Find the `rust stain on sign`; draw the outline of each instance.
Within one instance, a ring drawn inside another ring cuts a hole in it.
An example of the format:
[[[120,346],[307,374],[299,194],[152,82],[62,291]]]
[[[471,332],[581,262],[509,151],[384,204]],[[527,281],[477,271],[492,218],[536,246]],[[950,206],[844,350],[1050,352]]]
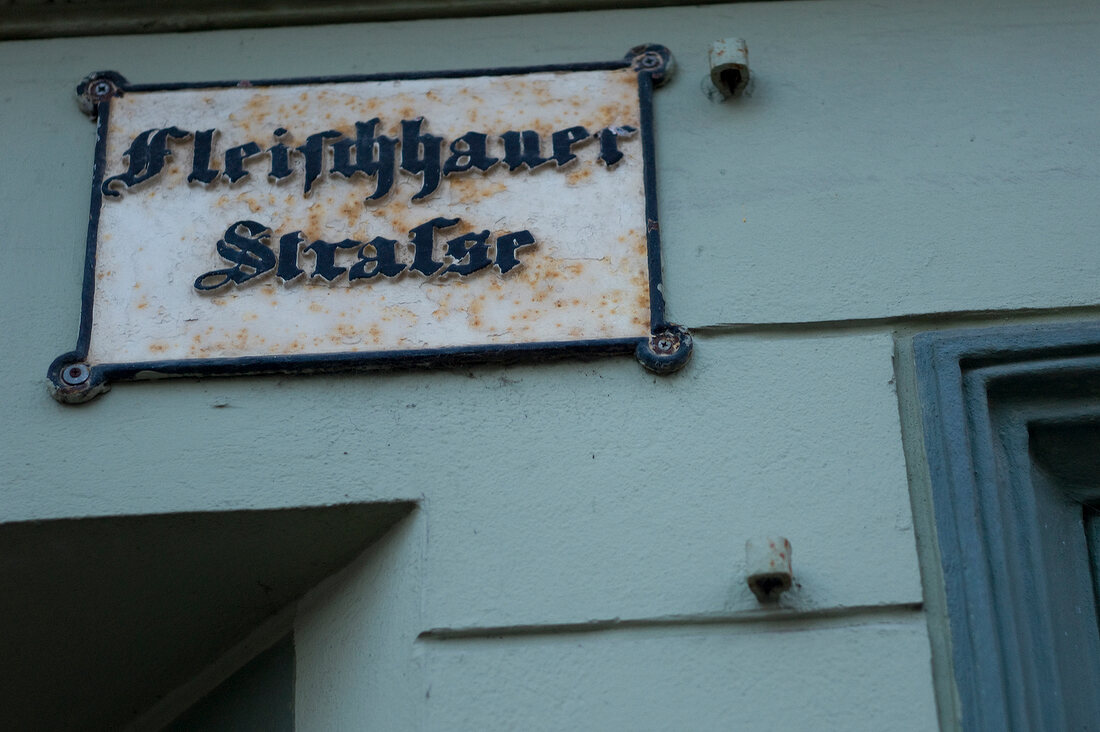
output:
[[[111,100],[106,143],[88,362],[92,364],[304,354],[363,353],[596,339],[647,338],[651,327],[647,234],[657,225],[647,221],[637,71],[620,69],[468,77],[148,91],[133,90]]]

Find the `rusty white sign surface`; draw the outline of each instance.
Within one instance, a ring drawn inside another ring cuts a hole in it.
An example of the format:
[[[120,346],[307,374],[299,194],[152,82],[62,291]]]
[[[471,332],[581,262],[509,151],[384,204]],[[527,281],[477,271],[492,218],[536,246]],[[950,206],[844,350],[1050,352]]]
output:
[[[256,372],[333,363],[356,365],[411,356],[492,353],[518,347],[646,343],[665,327],[659,284],[655,199],[647,181],[652,131],[646,113],[657,54],[645,50],[615,67],[535,70],[447,77],[281,82],[161,88],[130,85],[115,74],[93,76],[80,91],[98,110],[100,132],[80,345],[51,366],[51,380],[64,401],[80,401],[109,378],[138,378],[159,374]]]

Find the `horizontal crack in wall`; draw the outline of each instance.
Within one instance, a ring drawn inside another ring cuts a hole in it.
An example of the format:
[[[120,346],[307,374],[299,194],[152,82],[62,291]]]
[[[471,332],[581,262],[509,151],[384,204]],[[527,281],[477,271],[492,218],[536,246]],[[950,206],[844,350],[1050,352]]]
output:
[[[893,316],[876,318],[760,323],[723,323],[687,325],[693,335],[701,336],[746,335],[793,335],[831,333],[839,335],[852,332],[880,330],[884,328],[899,330],[926,330],[1006,324],[1010,320],[1014,323],[1041,322],[1063,322],[1083,318],[1100,316],[1100,304],[1057,308],[1034,308],[1007,310],[954,311]]]
[[[420,633],[417,640],[438,641],[470,639],[488,639],[521,636],[588,633],[640,629],[699,626],[745,626],[751,632],[805,630],[912,619],[914,613],[922,613],[922,603],[908,603],[891,605],[842,607],[811,611],[778,609],[766,609],[725,613],[706,613],[630,619],[614,618],[571,623],[527,624],[457,628],[435,628]]]

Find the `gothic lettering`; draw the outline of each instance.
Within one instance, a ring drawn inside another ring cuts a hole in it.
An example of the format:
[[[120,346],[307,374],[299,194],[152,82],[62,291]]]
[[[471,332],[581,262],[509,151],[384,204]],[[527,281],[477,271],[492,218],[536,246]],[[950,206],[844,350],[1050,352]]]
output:
[[[242,220],[229,226],[222,239],[217,242],[216,249],[219,255],[227,261],[233,263],[233,267],[208,272],[195,279],[194,288],[200,290],[213,290],[233,282],[239,285],[276,268],[276,255],[269,245],[270,229],[256,221]]]
[[[527,130],[522,132],[512,131],[505,132],[501,135],[504,145],[504,161],[511,172],[525,166],[532,170],[548,162],[548,158],[541,157],[541,143],[538,132]]]
[[[128,188],[153,178],[159,174],[163,168],[166,160],[172,153],[168,146],[168,139],[184,140],[191,136],[191,133],[175,127],[160,129],[148,129],[136,136],[123,156],[128,162],[128,168],[126,172],[107,179],[103,184],[101,189],[104,196],[117,197],[121,194],[111,186],[118,181]]]
[[[349,269],[349,280],[367,279],[380,275],[390,278],[395,277],[406,269],[406,265],[396,261],[396,240],[389,239],[382,237],[376,237],[369,242],[361,246],[358,251],[358,261]],[[369,247],[375,251],[374,256],[367,256],[366,251]],[[366,266],[373,263],[374,268],[367,272]]]
[[[382,135],[376,136],[375,129],[380,120],[375,117],[367,122],[356,122],[356,141],[341,139],[332,144],[334,161],[331,172],[349,179],[359,172],[376,179],[376,190],[366,199],[371,200],[382,198],[388,193],[394,182],[394,170],[396,139]],[[354,162],[351,161],[354,150]]]
[[[314,183],[320,175],[324,165],[324,140],[343,137],[338,131],[328,130],[308,136],[305,144],[296,148],[305,157],[305,173],[304,192],[307,196],[312,189]]]
[[[557,166],[562,167],[578,157],[572,153],[572,148],[578,143],[589,139],[589,133],[581,125],[552,133],[552,140],[553,158]]]
[[[278,253],[271,245],[272,230],[257,221],[243,220],[231,224],[216,245],[217,254],[234,266],[208,271],[195,280],[194,288],[201,291],[213,291],[232,284],[241,285],[274,270],[275,276],[285,283],[305,274],[299,263],[302,252],[312,255],[314,267],[309,276],[331,282],[345,278],[352,283],[377,277],[393,278],[408,270],[424,277],[449,273],[466,277],[495,264],[502,275],[521,265],[516,250],[537,244],[528,230],[501,233],[493,243],[489,230],[463,233],[447,241],[440,262],[435,259],[435,231],[461,226],[461,219],[436,217],[409,230],[409,243],[413,250],[412,264],[399,260],[396,240],[377,236],[366,242],[350,239],[333,242],[321,240],[308,242],[299,230],[278,237]],[[340,252],[355,250],[355,258],[340,261]]]
[[[220,154],[215,151],[216,129],[189,131],[174,127],[147,129],[136,136],[122,157],[128,166],[125,172],[107,178],[100,189],[107,199],[119,199],[122,190],[159,177],[173,152],[169,142],[192,140],[191,168],[186,181],[208,187],[223,178],[231,184],[246,179],[259,164],[260,155],[267,158],[267,178],[276,184],[300,173],[303,177],[303,193],[308,196],[326,173],[353,182],[363,177],[374,181],[374,191],[364,197],[366,203],[384,198],[395,187],[397,170],[420,178],[420,188],[410,199],[417,202],[433,194],[448,176],[478,171],[485,173],[502,161],[510,171],[534,170],[552,162],[558,169],[578,159],[576,151],[586,140],[599,139],[598,159],[610,170],[625,156],[619,146],[638,131],[630,126],[609,126],[592,133],[579,124],[550,133],[548,157],[543,156],[543,137],[535,130],[510,130],[495,136],[472,130],[449,142],[426,131],[427,122],[422,118],[400,120],[400,137],[382,135],[382,121],[378,117],[354,123],[354,139],[334,129],[307,135],[304,143],[292,148],[281,140],[290,133],[282,126],[272,131],[275,143],[265,148],[253,140],[226,147]],[[443,159],[444,146],[449,154]]]
[[[421,134],[422,117],[414,120],[405,120],[401,121],[402,137],[401,169],[412,174],[422,174],[422,186],[419,192],[412,196],[412,200],[417,200],[425,197],[435,191],[439,184],[441,170],[440,165],[442,138],[428,134]]]
[[[193,158],[192,171],[187,177],[188,182],[196,182],[207,185],[217,179],[219,172],[210,168],[213,139],[216,130],[214,129],[195,132],[193,144]]]
[[[474,168],[486,173],[494,165],[499,162],[498,158],[487,155],[487,134],[470,131],[450,143],[451,155],[444,164],[443,175],[467,171]]]
[[[434,230],[452,227],[458,224],[460,220],[456,218],[452,219],[441,218],[437,217],[414,228],[410,232],[410,237],[415,249],[414,260],[410,268],[426,276],[431,276],[443,267],[443,263],[432,259],[434,248]]]

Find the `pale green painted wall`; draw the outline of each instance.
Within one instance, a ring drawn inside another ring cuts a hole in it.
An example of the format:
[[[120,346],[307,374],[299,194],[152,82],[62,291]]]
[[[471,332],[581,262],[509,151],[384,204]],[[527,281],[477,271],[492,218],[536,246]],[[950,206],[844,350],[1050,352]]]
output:
[[[913,410],[894,390],[894,334],[961,323],[1097,317],[1100,292],[1097,120],[1098,9],[1087,2],[958,4],[795,2],[0,44],[4,247],[0,376],[5,380],[0,520],[274,507],[412,498],[422,508],[359,562],[305,600],[296,624],[298,729],[930,729],[938,722],[901,427]],[[126,385],[81,408],[59,406],[45,393],[45,366],[75,343],[94,127],[78,113],[71,89],[89,70],[116,69],[138,82],[378,72],[612,59],[647,40],[668,45],[680,65],[675,80],[657,95],[658,172],[669,314],[697,331],[696,357],[680,375],[655,379],[630,359],[367,375],[171,381]],[[744,586],[740,565],[747,537],[770,531],[791,538],[798,582],[783,611],[762,612]],[[701,92],[708,43],[730,35],[747,38],[756,85],[753,97],[716,105]],[[587,634],[550,632],[561,626],[616,618],[641,621],[639,627]],[[464,641],[417,639],[432,628],[467,629]],[[500,641],[477,629],[515,626],[524,632]],[[933,617],[931,640],[942,648],[942,625]]]

